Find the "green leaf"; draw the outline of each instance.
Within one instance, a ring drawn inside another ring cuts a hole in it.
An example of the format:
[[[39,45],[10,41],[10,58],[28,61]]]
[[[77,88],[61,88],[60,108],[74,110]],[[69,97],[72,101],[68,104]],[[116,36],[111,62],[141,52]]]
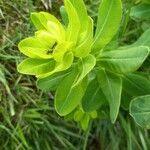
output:
[[[59,115],[64,116],[68,114],[74,110],[80,102],[84,94],[86,87],[86,80],[84,80],[79,84],[76,86],[74,86],[74,83],[78,74],[77,70],[73,70],[71,73],[64,78],[57,89],[55,97],[55,106],[56,110]]]
[[[43,59],[38,59],[28,58],[26,59],[18,65],[18,69],[17,67],[18,72],[25,74],[34,75],[46,74],[46,73],[50,72],[54,69],[55,65],[55,61],[51,60],[52,59],[47,60]]]
[[[77,57],[84,57],[88,55],[90,53],[92,44],[93,42],[93,20],[89,17],[88,19],[87,30],[81,34],[80,35],[79,40],[77,44],[77,47],[72,51],[74,51],[74,55]]]
[[[96,110],[105,103],[107,102],[105,101],[107,101],[105,96],[103,92],[102,91],[101,86],[98,81],[96,77],[95,79],[91,81],[88,85],[82,100],[82,107],[85,112],[91,112]]]
[[[81,27],[80,32],[84,32],[85,31],[88,24],[88,16],[86,7],[83,0],[70,0],[72,4],[76,10],[77,13],[80,21]]]
[[[144,128],[146,128],[150,129],[150,95],[144,95],[146,96],[141,96],[137,97],[131,101],[130,106],[130,114],[134,119],[137,124]]]
[[[61,6],[60,8],[60,12],[63,22],[65,25],[66,26],[67,26],[69,22],[68,15],[64,6]]]
[[[68,15],[69,21],[68,27],[67,30],[67,40],[73,42],[73,43],[75,46],[79,35],[80,27],[80,22],[76,11],[72,4],[69,0],[66,0],[64,1],[66,10]]]
[[[149,53],[149,48],[147,47],[141,46],[139,47],[135,47],[126,49],[118,50],[106,51],[102,53],[101,54],[98,60],[98,65],[105,68],[106,70],[111,71],[117,73],[128,73],[136,71],[142,64],[145,60],[147,57]]]
[[[88,55],[87,57],[83,58],[80,59],[78,64],[79,72],[78,78],[76,80],[75,85],[79,84],[83,79],[84,77],[85,79],[85,77],[94,67],[96,63],[96,60],[94,56],[92,55]]]
[[[150,81],[148,80],[144,77],[140,75],[136,74],[127,74],[129,75],[125,75],[122,77],[123,81],[123,89],[129,94],[133,96],[140,96],[150,94]]]
[[[67,71],[68,72],[64,71],[63,72],[59,72],[45,78],[39,79],[37,81],[37,86],[41,89],[45,91],[50,91],[48,90],[52,91],[55,91],[57,88],[59,84],[64,78],[64,77],[68,75],[70,73]]]
[[[140,4],[140,5],[132,7],[131,10],[130,15],[131,17],[137,19],[135,18],[140,19],[149,19],[150,17],[150,5],[146,4]]]
[[[113,124],[116,120],[119,112],[120,103],[121,99],[122,86],[122,82],[120,78],[116,75],[112,73],[108,72],[104,71],[106,70],[100,69],[98,71],[97,69],[97,74],[99,82],[99,86],[100,85],[103,92],[105,96],[109,103],[110,111],[110,117]]]
[[[47,52],[51,51],[52,46],[54,45],[55,41],[48,32],[44,32],[40,31],[38,32],[37,32],[35,37],[30,37],[25,39],[20,42],[18,46],[20,51],[25,55],[31,58],[41,58],[48,59],[52,58],[52,54]]]
[[[145,31],[142,35],[135,43],[131,45],[132,47],[139,46],[148,46],[150,49],[150,35],[149,37],[150,33],[150,27],[149,29]]]
[[[98,18],[96,32],[93,47],[93,52],[96,52],[103,48],[109,43],[116,33],[120,25],[121,20],[122,16],[122,7],[121,0],[102,0],[102,1],[100,5],[98,16]]]

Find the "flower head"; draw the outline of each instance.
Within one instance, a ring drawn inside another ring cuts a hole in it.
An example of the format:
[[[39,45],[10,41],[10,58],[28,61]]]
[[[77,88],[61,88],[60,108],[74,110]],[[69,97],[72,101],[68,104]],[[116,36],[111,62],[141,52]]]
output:
[[[79,58],[86,57],[90,52],[93,40],[93,22],[91,18],[87,15],[86,10],[81,17],[77,10],[76,5],[68,0],[64,0],[65,8],[68,15],[69,22],[67,27],[60,23],[59,20],[52,15],[46,12],[32,13],[31,15],[31,19],[33,23],[37,29],[34,36],[26,38],[20,42],[18,46],[20,51],[29,58],[25,59],[18,67],[18,71],[22,73],[33,75],[39,78],[42,78],[53,74],[54,73],[68,69],[72,64],[75,57]],[[85,23],[80,22],[84,14]]]

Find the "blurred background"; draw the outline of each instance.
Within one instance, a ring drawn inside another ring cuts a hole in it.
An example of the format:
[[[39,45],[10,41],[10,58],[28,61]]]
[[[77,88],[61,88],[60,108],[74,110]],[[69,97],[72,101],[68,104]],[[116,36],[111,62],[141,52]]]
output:
[[[120,115],[117,122],[113,125],[111,124],[109,120],[95,120],[87,131],[82,131],[76,123],[72,121],[66,121],[58,116],[55,112],[53,105],[53,97],[50,92],[44,93],[36,87],[36,80],[33,76],[22,75],[17,72],[16,68],[17,64],[25,57],[18,51],[17,45],[20,40],[26,37],[33,35],[35,29],[30,20],[30,13],[36,11],[46,11],[51,13],[60,19],[59,8],[64,2],[61,0],[0,0],[0,150],[136,150],[150,150],[150,134],[148,130],[144,130],[137,126],[129,115],[124,112],[122,113],[124,116]],[[130,19],[129,14],[130,9],[135,5],[135,1],[129,0],[123,0],[123,6],[124,16],[121,27],[120,37],[118,42],[120,46],[132,43],[150,26],[149,21],[135,20]],[[101,2],[98,0],[85,0],[88,12],[95,21],[96,19],[98,4]],[[141,69],[145,72],[149,72],[148,64],[150,63],[149,57]]]

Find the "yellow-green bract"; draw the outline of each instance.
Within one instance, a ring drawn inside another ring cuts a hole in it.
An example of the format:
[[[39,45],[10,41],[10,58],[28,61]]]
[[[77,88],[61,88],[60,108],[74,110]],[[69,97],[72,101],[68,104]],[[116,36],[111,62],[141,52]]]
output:
[[[18,67],[18,71],[22,73],[27,74],[34,75],[39,78],[43,78],[53,74],[57,72],[65,70],[69,68],[72,64],[75,57],[79,58],[88,56],[91,50],[93,39],[93,22],[91,18],[87,15],[86,8],[84,13],[83,13],[82,17],[85,21],[85,26],[83,29],[83,25],[75,8],[69,0],[65,0],[65,7],[68,15],[69,21],[67,28],[66,28],[52,15],[46,12],[32,13],[31,15],[31,19],[33,23],[38,30],[33,37],[26,38],[20,42],[18,46],[20,51],[25,55],[29,57],[21,63]]]

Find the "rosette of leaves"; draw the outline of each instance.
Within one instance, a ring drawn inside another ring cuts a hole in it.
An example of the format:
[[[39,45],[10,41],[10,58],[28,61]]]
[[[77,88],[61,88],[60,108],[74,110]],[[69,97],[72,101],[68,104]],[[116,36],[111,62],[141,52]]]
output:
[[[122,5],[121,0],[102,0],[99,9],[96,29],[94,34],[94,29],[93,20],[88,15],[83,0],[64,0],[64,7],[61,8],[61,13],[65,24],[59,22],[55,17],[50,14],[45,12],[35,13],[31,13],[31,19],[38,31],[37,31],[33,37],[26,38],[19,43],[19,50],[28,57],[22,63],[18,65],[18,71],[25,74],[34,75],[38,78],[37,84],[40,89],[45,90],[55,91],[55,108],[58,114],[67,118],[71,118],[80,123],[82,128],[86,129],[91,119],[103,116],[103,117],[107,116],[108,107],[110,112],[110,118],[113,124],[116,121],[121,103],[121,100],[125,101],[122,95],[128,93],[128,89],[124,94],[124,90],[130,81],[126,80],[128,78],[135,80],[133,72],[135,72],[143,63],[149,54],[149,47],[145,44],[137,44],[121,48],[122,47],[113,48],[107,45],[111,45],[111,41],[118,31],[122,16]],[[129,102],[135,95],[136,88],[133,93],[129,90],[131,93],[129,97]],[[145,94],[149,93],[149,89],[147,89]],[[141,77],[137,77],[137,81]]]

